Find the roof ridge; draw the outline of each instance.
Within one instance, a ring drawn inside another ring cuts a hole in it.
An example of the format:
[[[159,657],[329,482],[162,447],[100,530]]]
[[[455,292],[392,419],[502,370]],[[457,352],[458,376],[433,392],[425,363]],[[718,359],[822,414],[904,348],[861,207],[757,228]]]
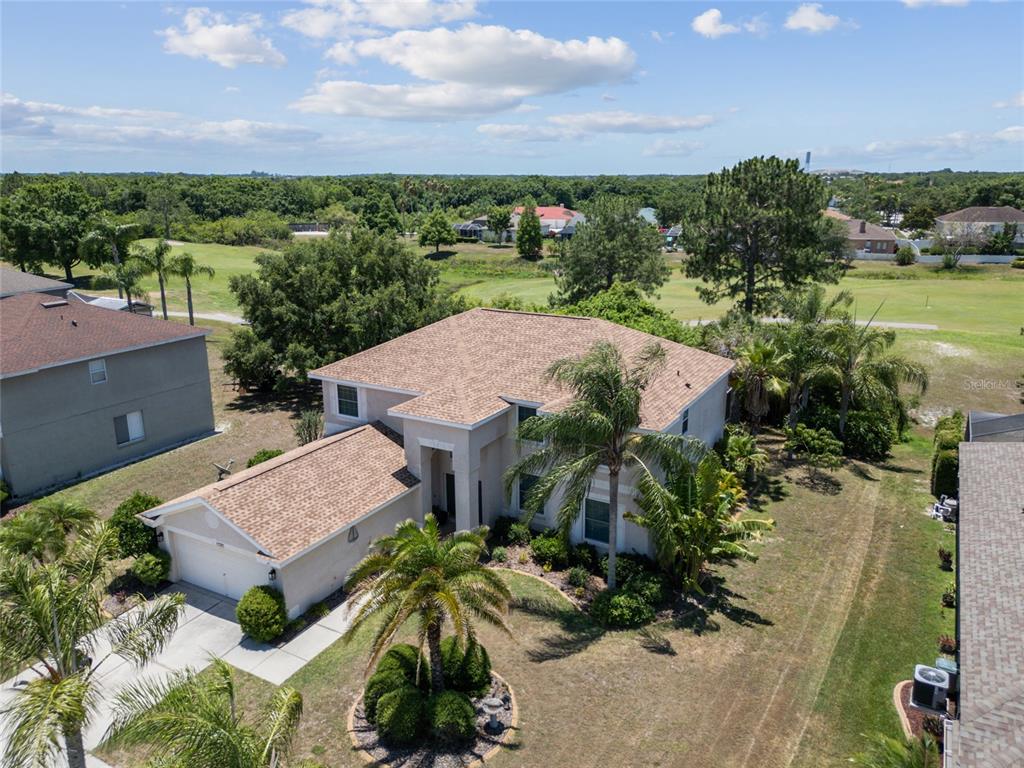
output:
[[[542,312],[534,312],[526,310],[518,310],[493,307],[477,307],[480,311],[497,313],[523,315],[537,317],[545,317],[563,319],[569,319],[593,321],[603,319],[587,316],[580,316],[569,314]]]

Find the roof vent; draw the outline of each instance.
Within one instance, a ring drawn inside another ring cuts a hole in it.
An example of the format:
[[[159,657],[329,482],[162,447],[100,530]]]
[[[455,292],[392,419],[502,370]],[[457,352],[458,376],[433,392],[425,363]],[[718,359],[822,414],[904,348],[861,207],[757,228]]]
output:
[[[41,302],[41,307],[48,309],[68,305],[67,300],[61,299],[56,300]]]

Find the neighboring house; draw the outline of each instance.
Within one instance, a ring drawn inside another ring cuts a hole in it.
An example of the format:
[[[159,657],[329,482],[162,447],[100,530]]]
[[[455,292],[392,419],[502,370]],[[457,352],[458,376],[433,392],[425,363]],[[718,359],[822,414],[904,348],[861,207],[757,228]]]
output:
[[[956,718],[945,721],[944,768],[1007,768],[1024,765],[1024,558],[1024,460],[1024,443],[961,443],[959,450],[959,509],[957,535],[957,651],[959,699]]]
[[[340,586],[348,569],[365,554],[373,537],[392,530],[396,522],[410,517],[419,521],[433,509],[445,510],[459,531],[494,522],[501,515],[519,515],[529,482],[517,482],[510,499],[505,494],[503,474],[519,455],[515,435],[519,422],[534,415],[556,412],[570,403],[569,394],[545,378],[545,371],[556,359],[583,354],[598,340],[614,342],[628,359],[653,340],[661,343],[667,352],[666,367],[644,394],[641,429],[691,435],[712,446],[723,434],[733,361],[597,319],[474,308],[309,373],[323,388],[326,438],[146,513],[177,561],[174,576],[237,598],[250,586],[274,581],[283,588],[293,617]],[[622,518],[609,521],[607,473],[597,475],[571,538],[606,548],[610,524],[616,524],[622,550],[650,553],[649,533]],[[622,477],[620,513],[635,509],[633,477]],[[557,499],[533,520],[537,527],[553,526]]]
[[[1010,415],[977,411],[970,411],[968,415],[965,438],[966,442],[1024,442],[1024,413]]]
[[[668,248],[676,248],[682,233],[681,225],[674,225],[663,232],[664,246]]]
[[[638,216],[643,219],[648,223],[656,227],[659,226],[656,209],[651,207],[639,208]]]
[[[63,298],[72,285],[68,283],[25,272],[0,265],[0,298],[26,293],[33,293],[44,294]]]
[[[540,220],[542,236],[568,238],[574,234],[576,226],[586,221],[584,214],[567,208],[561,205],[552,206],[536,206],[535,213]],[[513,211],[511,219],[513,231],[517,230],[519,221],[524,211],[524,206],[517,206]]]
[[[829,217],[841,221],[846,224],[848,232],[847,240],[852,249],[861,254],[895,254],[898,249],[897,239],[892,232],[879,226],[866,221],[850,217],[833,208],[827,208],[823,214]]]
[[[453,227],[458,237],[463,238],[474,238],[478,240],[483,240],[485,236],[491,232],[488,225],[488,217],[485,215],[481,215],[469,221],[453,224]]]
[[[126,299],[114,297],[89,295],[77,290],[71,290],[66,293],[69,300],[76,300],[99,308],[149,316],[153,316],[153,306],[143,301],[133,300],[130,305]]]
[[[937,217],[936,222],[936,234],[950,238],[959,237],[986,239],[1002,231],[1005,224],[1016,224],[1018,228],[1016,244],[1024,244],[1024,211],[1008,206],[987,207],[973,206]]]
[[[133,461],[213,431],[212,403],[205,340],[207,330],[126,313],[112,312],[81,302],[39,294],[23,294],[0,299],[0,451],[0,471],[16,496],[25,496]]]

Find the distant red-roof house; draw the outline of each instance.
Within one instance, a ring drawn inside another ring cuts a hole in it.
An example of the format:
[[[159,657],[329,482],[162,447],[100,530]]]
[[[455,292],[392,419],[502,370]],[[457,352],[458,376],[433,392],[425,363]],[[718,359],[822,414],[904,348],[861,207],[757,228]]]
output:
[[[559,205],[551,206],[537,206],[534,211],[540,220],[542,235],[547,236],[571,236],[574,232],[576,225],[585,221],[585,216],[579,212]],[[524,206],[516,206],[513,211],[511,219],[513,230],[517,229],[520,218],[524,211]]]
[[[853,218],[833,208],[829,208],[824,211],[825,216],[842,222],[848,227],[847,241],[855,251],[865,254],[895,254],[898,248],[897,240],[891,231],[866,221]]]

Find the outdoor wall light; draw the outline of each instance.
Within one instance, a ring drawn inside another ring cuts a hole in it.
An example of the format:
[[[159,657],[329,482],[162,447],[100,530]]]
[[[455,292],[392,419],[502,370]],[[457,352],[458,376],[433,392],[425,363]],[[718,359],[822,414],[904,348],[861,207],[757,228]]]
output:
[[[275,568],[271,568],[268,574],[268,579],[272,582],[276,580],[277,576],[277,572]]]
[[[164,533],[161,529],[156,532],[156,541],[161,544],[164,540],[165,536],[164,537]]]
[[[354,526],[348,530],[347,539],[349,543],[355,542],[359,537],[359,533],[356,527]]]

